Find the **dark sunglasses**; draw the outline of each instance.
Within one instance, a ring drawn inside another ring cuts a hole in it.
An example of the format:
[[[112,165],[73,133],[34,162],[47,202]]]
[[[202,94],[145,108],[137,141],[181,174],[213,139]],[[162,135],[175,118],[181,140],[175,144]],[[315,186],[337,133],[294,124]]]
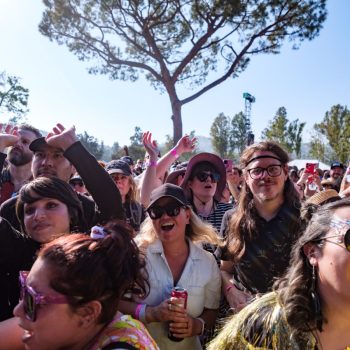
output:
[[[172,217],[178,216],[180,212],[181,208],[185,208],[187,207],[179,204],[172,204],[174,205],[161,206],[163,207],[157,206],[152,206],[151,208],[147,209],[147,211],[151,219],[154,220],[161,218],[165,213],[169,216]]]
[[[324,238],[321,238],[315,241],[320,241],[318,242],[324,241],[340,245],[343,243],[348,252],[350,252],[350,229],[348,229],[344,234],[336,235],[329,236]],[[328,240],[330,238],[338,238],[336,242],[335,242]]]
[[[195,176],[200,182],[204,182],[207,181],[208,177],[210,177],[212,182],[217,183],[220,179],[220,175],[219,173],[211,172],[207,172],[203,171],[196,174]]]
[[[45,295],[38,293],[31,287],[26,284],[27,277],[30,271],[20,271],[19,275],[19,279],[21,288],[20,296],[20,300],[23,304],[23,308],[27,319],[33,322],[36,320],[37,314],[38,305],[53,304],[68,304],[68,300],[65,296],[61,295],[54,296],[50,295]]]
[[[73,187],[78,186],[83,187],[84,186],[83,182],[79,181],[71,181],[70,183]]]

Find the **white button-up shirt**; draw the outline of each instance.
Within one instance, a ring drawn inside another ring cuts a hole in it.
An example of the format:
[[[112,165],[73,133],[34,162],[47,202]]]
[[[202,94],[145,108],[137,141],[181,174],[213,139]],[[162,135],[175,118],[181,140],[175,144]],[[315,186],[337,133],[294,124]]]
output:
[[[220,272],[214,257],[209,253],[193,243],[189,240],[189,256],[187,260],[181,276],[176,286],[184,288],[188,291],[187,310],[188,314],[195,318],[200,316],[205,308],[212,309],[219,309],[221,290],[221,281]],[[165,256],[161,240],[157,240],[148,246],[146,252],[146,268],[148,272],[150,285],[150,293],[142,302],[152,306],[156,306],[170,297],[171,290],[174,286],[173,277]],[[168,339],[168,322],[153,322],[146,325],[150,333],[157,343],[161,350],[183,350],[202,349],[198,336],[186,338],[179,342],[174,342]]]

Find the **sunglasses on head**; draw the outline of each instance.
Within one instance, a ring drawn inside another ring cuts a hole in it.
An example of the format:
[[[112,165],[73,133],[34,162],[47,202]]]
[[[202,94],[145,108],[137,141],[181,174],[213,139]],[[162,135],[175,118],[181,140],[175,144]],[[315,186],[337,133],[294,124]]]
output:
[[[27,319],[33,322],[35,322],[37,315],[38,305],[55,304],[67,304],[68,300],[65,296],[61,295],[55,295],[57,296],[49,295],[45,295],[38,293],[31,287],[26,284],[27,277],[30,271],[20,271],[19,278],[21,289],[20,296],[20,300],[23,304],[23,308]]]
[[[165,213],[169,216],[172,217],[178,216],[180,212],[181,208],[185,208],[187,207],[178,203],[170,204],[163,206],[152,206],[151,208],[147,209],[147,211],[151,219],[154,220],[161,218]]]
[[[195,176],[200,182],[204,182],[207,181],[208,177],[210,177],[212,182],[216,183],[217,182],[218,182],[220,178],[220,174],[215,172],[211,172],[201,171],[203,172],[198,172]]]
[[[329,236],[322,238],[321,238],[316,241],[323,241],[333,243],[339,245],[344,244],[344,245],[348,252],[350,252],[350,229],[349,229],[343,234]],[[329,238],[339,238],[334,242],[329,240]]]

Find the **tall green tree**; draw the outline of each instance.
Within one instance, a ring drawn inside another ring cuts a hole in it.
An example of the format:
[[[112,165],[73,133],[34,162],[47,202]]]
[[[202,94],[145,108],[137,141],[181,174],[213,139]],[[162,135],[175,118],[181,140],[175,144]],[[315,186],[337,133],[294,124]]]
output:
[[[143,132],[139,126],[134,127],[134,133],[130,138],[131,144],[125,148],[123,149],[125,149],[127,154],[132,157],[135,162],[138,159],[143,159],[145,154],[145,150],[142,142],[142,138]]]
[[[231,123],[230,138],[230,144],[232,153],[234,153],[236,150],[239,156],[242,153],[245,148],[247,144],[248,128],[248,122],[246,117],[244,113],[240,112],[233,116]]]
[[[348,161],[350,152],[350,113],[347,107],[338,104],[331,107],[330,111],[326,112],[322,122],[314,124],[314,128],[327,138],[327,140],[334,151],[336,156],[340,161],[344,162]]]
[[[105,149],[104,144],[103,142],[99,143],[98,139],[84,131],[84,133],[82,134],[77,134],[77,136],[80,141],[90,153],[94,155],[98,160],[102,159],[103,154]]]
[[[222,158],[226,158],[229,152],[230,148],[230,129],[231,123],[230,118],[221,113],[215,118],[210,130],[210,134],[213,148]]]
[[[17,123],[21,121],[24,117],[28,110],[27,105],[28,107],[29,90],[23,87],[20,83],[20,78],[13,76],[8,75],[4,72],[0,72],[0,113],[12,113],[15,115],[8,120],[13,123]]]
[[[268,127],[263,130],[262,134],[262,138],[280,143],[284,147],[285,147],[288,152],[292,153],[292,145],[288,141],[287,131],[288,129],[288,123],[287,112],[285,107],[280,107],[277,111],[272,121],[269,121]]]
[[[315,130],[311,136],[310,149],[309,153],[311,157],[321,161],[324,162],[326,161],[326,146],[324,140],[325,137],[319,131]]]
[[[60,44],[66,45],[80,60],[93,62],[89,72],[93,74],[106,74],[112,79],[136,81],[142,73],[152,86],[166,92],[170,102],[173,126],[173,137],[175,144],[182,136],[182,107],[228,79],[236,77],[245,70],[251,56],[262,53],[278,54],[285,40],[294,42],[294,46],[298,47],[303,40],[311,40],[318,35],[326,16],[326,0],[266,0],[262,1],[250,0],[211,1],[159,0],[132,1],[114,0],[44,0],[45,9],[39,28],[41,33]],[[178,84],[184,84],[191,88],[189,96],[181,97],[178,91]]]
[[[289,122],[287,115],[287,111],[285,107],[280,107],[277,111],[272,121],[269,121],[268,127],[263,130],[262,134],[262,138],[265,139],[277,142],[283,146],[286,149],[288,153],[292,153],[294,151],[299,158],[301,152],[302,132],[305,126],[306,122],[301,122],[297,119],[291,122]]]
[[[302,133],[306,124],[307,123],[303,122],[300,123],[298,119],[297,119],[289,123],[287,130],[287,137],[291,146],[292,150],[296,153],[297,158],[300,158],[301,156]]]

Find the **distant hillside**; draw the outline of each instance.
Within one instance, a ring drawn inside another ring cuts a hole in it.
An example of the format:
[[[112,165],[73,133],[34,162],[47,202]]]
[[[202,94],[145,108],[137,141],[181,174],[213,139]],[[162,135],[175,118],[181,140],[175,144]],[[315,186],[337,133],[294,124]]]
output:
[[[204,136],[196,136],[198,144],[198,150],[201,152],[213,152],[213,146],[212,148],[211,138]]]

